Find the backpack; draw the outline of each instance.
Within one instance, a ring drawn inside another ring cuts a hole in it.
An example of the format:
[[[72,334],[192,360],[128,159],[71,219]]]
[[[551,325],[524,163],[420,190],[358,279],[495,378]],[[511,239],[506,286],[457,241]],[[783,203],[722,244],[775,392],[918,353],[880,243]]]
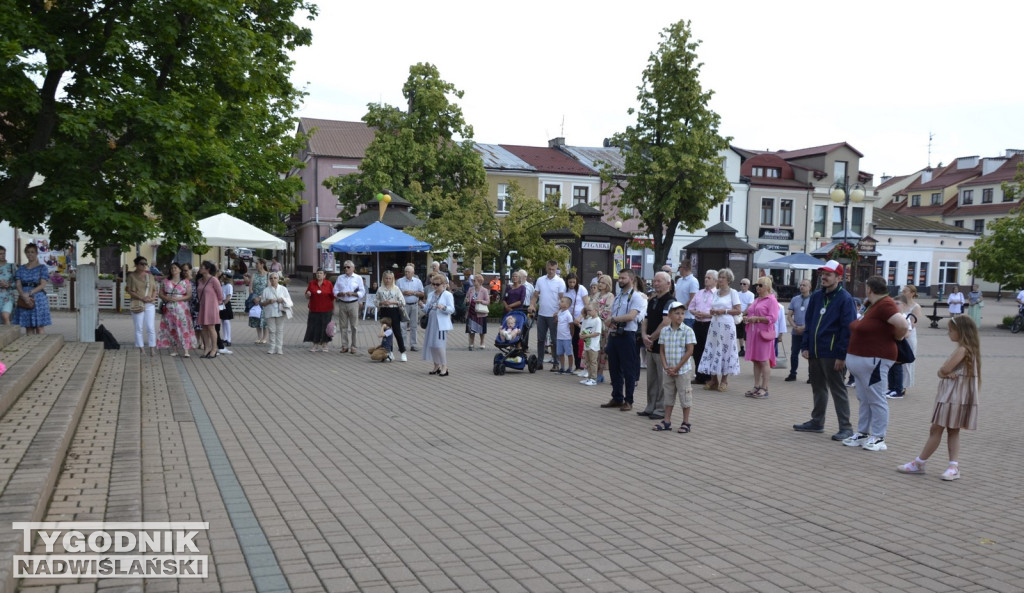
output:
[[[108,330],[101,324],[95,331],[95,342],[103,342],[105,350],[115,350],[120,349],[120,344],[110,331]]]

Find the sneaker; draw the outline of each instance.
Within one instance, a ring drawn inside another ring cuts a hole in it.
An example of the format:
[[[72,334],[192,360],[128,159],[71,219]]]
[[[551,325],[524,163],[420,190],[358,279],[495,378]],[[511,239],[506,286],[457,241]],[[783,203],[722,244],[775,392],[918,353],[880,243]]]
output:
[[[892,399],[895,393],[895,391],[889,390],[884,395],[886,399]]]
[[[807,432],[820,433],[824,432],[823,426],[818,425],[811,421],[807,421],[807,422],[800,424],[793,425],[793,430],[801,432]]]
[[[884,441],[884,437],[870,436],[867,441],[862,447],[864,450],[873,451],[883,451],[887,450],[887,446]]]
[[[226,347],[218,350],[218,353],[223,354],[233,354],[233,352],[227,348]]]
[[[896,468],[898,472],[908,474],[925,474],[925,469],[924,464],[918,462],[915,460],[908,463],[902,465]]]
[[[850,447],[859,447],[864,445],[870,436],[857,432],[856,431],[853,435],[842,440],[842,445]]]
[[[844,429],[831,436],[831,440],[838,441],[843,441],[849,437],[853,436],[854,432],[849,429]]]
[[[406,353],[401,353],[400,356],[400,361],[405,362],[409,361],[408,360],[407,355]]]
[[[787,376],[784,380],[784,381],[789,382],[793,382],[797,380],[797,376],[794,374],[792,374]]]
[[[847,386],[854,386],[855,380],[854,376],[851,375],[848,379],[846,383]]]
[[[903,399],[905,395],[905,391],[901,392],[892,391],[891,394],[887,394],[886,398],[891,399]]]
[[[390,353],[388,353],[384,361],[387,362],[393,362],[394,359],[392,354]]]
[[[957,466],[953,466],[951,465],[944,471],[941,477],[942,480],[947,481],[957,480],[960,479],[960,474]]]
[[[584,369],[581,369],[574,373],[578,376],[582,377],[586,377],[589,375],[589,371],[588,371]]]
[[[596,386],[598,382],[592,379],[585,379],[587,380],[580,381],[580,383],[586,386]]]

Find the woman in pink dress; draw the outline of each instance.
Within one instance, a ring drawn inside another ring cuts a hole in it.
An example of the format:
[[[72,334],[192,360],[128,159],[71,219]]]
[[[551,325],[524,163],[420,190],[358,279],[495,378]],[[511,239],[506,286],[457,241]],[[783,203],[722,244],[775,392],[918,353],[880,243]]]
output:
[[[744,320],[747,330],[745,359],[753,363],[755,388],[745,393],[747,397],[764,398],[769,396],[768,388],[771,370],[776,364],[774,345],[776,337],[776,324],[779,314],[779,306],[773,290],[771,278],[766,276],[757,279],[754,284],[756,299],[748,308]]]
[[[196,283],[199,304],[197,320],[201,327],[202,342],[206,351],[201,358],[216,358],[218,354],[216,332],[216,326],[220,324],[219,307],[223,297],[220,283],[216,276],[217,270],[216,263],[205,261],[200,265],[199,276]]]
[[[189,350],[196,346],[196,338],[193,327],[189,304],[191,299],[193,288],[189,279],[184,277],[182,267],[176,262],[172,262],[169,267],[167,276],[162,280],[160,287],[160,297],[165,306],[161,319],[157,342],[157,348],[167,348],[171,350],[170,356],[177,356],[177,349],[182,349],[186,358],[190,357]]]

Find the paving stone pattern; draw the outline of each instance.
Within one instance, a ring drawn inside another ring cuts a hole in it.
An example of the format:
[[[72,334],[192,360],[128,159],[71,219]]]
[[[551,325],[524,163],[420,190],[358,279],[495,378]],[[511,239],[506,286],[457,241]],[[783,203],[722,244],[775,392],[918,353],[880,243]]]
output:
[[[580,386],[577,378],[512,371],[498,378],[490,373],[494,347],[468,353],[461,326],[449,335],[450,378],[427,376],[431,366],[411,351],[409,363],[371,363],[366,356],[312,353],[301,343],[305,314],[300,310],[287,326],[285,356],[268,356],[241,319],[234,324],[234,354],[209,360],[141,356],[131,348],[107,356],[51,506],[51,517],[208,521],[213,570],[206,582],[145,580],[145,591],[252,591],[277,570],[291,591],[728,591],[968,591],[1024,591],[1024,458],[1019,453],[1024,404],[1020,395],[1023,337],[986,325],[983,335],[984,378],[979,431],[963,431],[960,461],[963,479],[948,483],[938,479],[947,462],[944,442],[922,476],[900,475],[893,468],[917,455],[927,436],[937,380],[935,372],[952,349],[944,329],[919,328],[918,383],[904,400],[892,402],[886,453],[844,447],[828,438],[838,428],[830,406],[825,434],[797,434],[790,425],[808,420],[812,400],[804,366],[798,382],[784,383],[785,370],[775,371],[767,400],[751,400],[741,395],[753,382],[749,362],[725,393],[696,390],[691,434],[653,433],[649,419],[601,407],[611,389]],[[58,591],[138,590],[138,583],[84,581]],[[102,321],[123,339],[131,338],[130,319],[108,315]],[[262,535],[274,557],[250,558],[244,550]],[[359,329],[363,348],[375,342],[376,325],[368,320]],[[21,582],[24,591],[52,591],[59,583]],[[246,506],[254,523],[232,524],[233,513]],[[998,320],[998,306],[989,305],[985,317]],[[229,473],[238,485],[223,490]],[[70,322],[59,314],[54,330]],[[197,398],[188,407],[189,383]],[[645,402],[643,379],[636,400]]]

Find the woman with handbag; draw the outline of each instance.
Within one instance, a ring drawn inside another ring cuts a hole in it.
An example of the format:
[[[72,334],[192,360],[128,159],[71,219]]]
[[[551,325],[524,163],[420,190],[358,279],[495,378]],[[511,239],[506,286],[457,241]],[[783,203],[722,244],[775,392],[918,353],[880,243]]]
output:
[[[12,318],[18,297],[15,288],[16,267],[6,259],[6,249],[0,245],[0,316],[2,316],[2,323],[8,325],[12,324]]]
[[[45,290],[49,277],[48,267],[40,262],[38,258],[38,247],[33,243],[28,243],[23,250],[29,262],[17,268],[15,275],[15,285],[18,297],[16,313],[13,320],[14,324],[20,325],[26,329],[26,334],[43,334],[43,327],[51,325],[51,320],[48,297]]]
[[[424,317],[427,321],[422,359],[433,363],[434,369],[428,374],[449,377],[446,354],[447,333],[454,328],[450,317],[455,311],[454,298],[450,292],[446,290],[447,282],[446,277],[440,273],[436,273],[431,276],[430,281],[432,291],[428,294],[426,304],[424,308]]]
[[[480,349],[484,349],[484,337],[487,331],[487,317],[489,313],[489,291],[484,285],[483,275],[478,272],[473,275],[473,286],[466,296],[467,304],[467,318],[465,331],[468,335],[468,350],[472,351],[474,347],[474,336],[479,334]]]
[[[703,387],[707,390],[717,390],[723,392],[728,389],[728,375],[738,375],[740,371],[735,317],[740,314],[742,307],[738,291],[729,287],[734,278],[733,272],[728,267],[719,270],[710,310],[711,320],[704,349],[699,366],[699,372],[710,377]]]
[[[172,262],[169,266],[167,276],[161,281],[160,292],[160,298],[164,303],[157,342],[158,348],[167,348],[171,350],[170,356],[177,356],[177,350],[182,348],[185,359],[190,357],[189,350],[196,347],[196,338],[190,312],[190,302],[192,298],[193,286],[190,280],[184,276],[182,267],[176,262]]]
[[[408,361],[402,328],[402,315],[404,311],[405,300],[401,290],[395,283],[394,273],[389,270],[383,273],[381,279],[382,284],[377,290],[374,297],[379,316],[386,316],[392,321],[393,336],[398,345],[400,353],[399,360],[403,362]]]
[[[258,298],[269,284],[268,272],[265,260],[260,258],[255,261],[250,283],[250,298],[252,298],[254,303],[258,301]],[[250,315],[248,319],[248,325],[256,330],[257,337],[256,344],[266,344],[268,341],[267,321],[264,315],[256,316]]]
[[[154,355],[156,346],[156,337],[155,320],[158,289],[157,283],[150,272],[147,258],[138,255],[133,261],[136,270],[127,274],[125,280],[125,290],[131,298],[130,309],[134,326],[135,340],[135,346],[142,352],[144,344],[148,344],[150,357]]]
[[[885,438],[889,417],[888,404],[885,395],[888,390],[888,373],[898,354],[896,340],[903,340],[908,330],[908,321],[888,293],[887,281],[880,276],[871,276],[865,282],[868,292],[865,300],[867,308],[863,316],[850,324],[850,336],[846,359],[846,366],[855,378],[856,392],[859,403],[858,426],[853,435],[842,441],[844,445],[872,451],[883,451],[887,449]]]
[[[332,338],[328,334],[328,326],[331,322],[334,309],[333,283],[326,279],[326,271],[322,267],[316,271],[315,278],[309,282],[305,295],[308,300],[308,312],[306,332],[303,341],[313,343],[310,352],[328,352],[328,346]]]
[[[267,353],[283,355],[283,334],[285,321],[292,317],[293,303],[287,288],[279,284],[280,272],[270,272],[268,276],[269,284],[257,298],[257,302],[263,309],[263,318],[266,319],[269,333],[269,342],[270,348]]]
[[[201,334],[202,346],[206,353],[200,358],[209,359],[219,357],[217,342],[216,327],[220,322],[219,308],[223,297],[220,283],[216,276],[217,270],[216,264],[210,261],[203,261],[199,269],[195,292],[198,296],[198,306],[196,310],[196,318],[201,328]]]
[[[748,308],[744,320],[746,324],[746,352],[745,359],[753,363],[755,387],[744,394],[756,399],[766,398],[770,395],[768,390],[772,368],[776,363],[775,351],[776,325],[780,310],[773,288],[771,276],[765,276],[756,279],[754,283],[755,300]]]

